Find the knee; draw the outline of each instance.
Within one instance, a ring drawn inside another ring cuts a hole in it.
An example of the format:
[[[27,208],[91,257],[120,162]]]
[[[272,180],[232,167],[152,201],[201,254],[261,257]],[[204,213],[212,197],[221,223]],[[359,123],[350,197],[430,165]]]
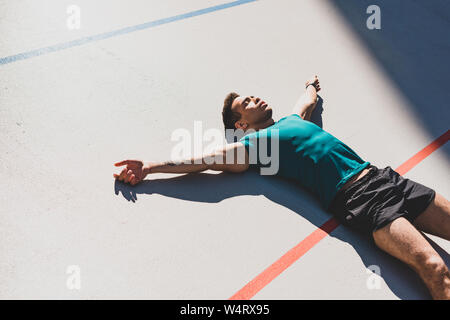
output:
[[[445,263],[439,255],[435,254],[428,255],[421,255],[417,257],[417,266],[421,274],[425,276],[430,279],[441,280],[445,278],[449,278],[449,271]]]

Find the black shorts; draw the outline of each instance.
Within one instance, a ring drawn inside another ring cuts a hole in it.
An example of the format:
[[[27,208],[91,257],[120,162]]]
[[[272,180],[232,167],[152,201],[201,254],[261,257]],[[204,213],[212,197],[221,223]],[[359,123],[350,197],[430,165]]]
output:
[[[369,165],[370,171],[364,176],[352,184],[346,189],[339,192],[333,200],[329,211],[343,224],[369,235],[400,217],[404,217],[412,223],[428,206],[433,200],[435,196],[435,191],[421,184],[405,178],[400,175],[389,166],[380,170],[375,166]]]

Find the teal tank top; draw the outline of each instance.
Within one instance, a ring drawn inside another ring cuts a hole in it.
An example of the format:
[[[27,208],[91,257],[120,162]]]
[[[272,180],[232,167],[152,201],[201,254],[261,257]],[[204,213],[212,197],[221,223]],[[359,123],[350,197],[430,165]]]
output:
[[[249,154],[253,153],[256,157],[250,164],[250,168],[268,167],[267,158],[260,155],[267,155],[273,159],[272,150],[272,139],[278,136],[278,147],[279,153],[278,170],[275,175],[294,180],[317,196],[321,204],[327,209],[341,187],[352,177],[371,164],[362,159],[347,145],[312,122],[304,120],[296,113],[281,119],[269,127],[246,135],[239,140],[244,144]]]

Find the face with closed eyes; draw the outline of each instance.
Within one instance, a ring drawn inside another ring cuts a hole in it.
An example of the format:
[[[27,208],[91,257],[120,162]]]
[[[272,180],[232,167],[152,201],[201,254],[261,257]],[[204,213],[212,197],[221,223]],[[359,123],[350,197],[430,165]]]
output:
[[[264,101],[258,97],[250,96],[239,96],[234,100],[231,108],[233,112],[238,112],[241,116],[240,120],[237,121],[235,125],[236,128],[246,130],[251,128],[258,129],[265,125],[269,123],[272,118],[272,108]]]

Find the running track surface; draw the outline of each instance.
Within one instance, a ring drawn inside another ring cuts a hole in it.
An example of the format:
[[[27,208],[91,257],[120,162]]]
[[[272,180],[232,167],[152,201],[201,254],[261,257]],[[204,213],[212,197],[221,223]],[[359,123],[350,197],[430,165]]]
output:
[[[137,200],[133,205],[121,196],[128,190],[116,185],[111,189],[112,163],[130,157],[166,159],[171,132],[178,128],[189,128],[195,120],[202,119],[205,127],[221,127],[219,106],[210,110],[229,90],[257,93],[275,104],[275,117],[279,118],[289,112],[298,95],[298,83],[315,72],[321,77],[324,127],[379,167],[399,163],[432,140],[409,100],[403,96],[335,9],[326,2],[231,1],[227,2],[197,0],[189,3],[174,0],[163,2],[144,2],[135,0],[123,11],[118,0],[101,3],[80,2],[83,20],[81,33],[65,30],[65,9],[59,1],[46,8],[34,3],[8,3],[0,13],[1,28],[6,31],[0,42],[0,66],[2,73],[0,98],[1,172],[4,182],[0,188],[3,199],[0,276],[1,298],[165,298],[222,299],[251,279],[247,285],[233,295],[230,299],[331,297],[368,298],[423,298],[420,286],[386,278],[388,285],[378,292],[368,292],[365,287],[365,268],[354,250],[347,251],[339,240],[326,236],[339,225],[319,209],[312,198],[282,183],[272,182],[273,187],[258,179],[258,187],[222,197],[210,191],[217,187],[223,195],[231,192],[207,177],[204,189],[199,189],[200,180],[171,180],[172,188],[157,175],[152,183],[135,190]],[[444,145],[449,135],[446,127],[435,127],[435,132],[447,132],[396,169],[448,196],[448,163]],[[352,277],[339,276],[345,284],[328,282],[320,275],[325,265],[316,254],[327,257],[337,251],[346,268],[356,270]],[[69,265],[79,265],[83,273],[82,291],[67,290],[67,269]],[[287,36],[316,22],[322,21],[317,34],[307,34],[298,42]],[[354,103],[349,103],[343,93],[348,89],[342,80],[342,73],[354,80]],[[89,13],[96,10],[102,13],[98,29],[90,33]],[[281,252],[298,242],[299,235],[305,239],[271,265]],[[435,95],[445,91],[446,80],[435,83]],[[327,285],[327,290],[314,292],[308,277],[319,287]],[[315,57],[303,49],[308,42]],[[422,114],[429,112],[431,106],[422,105]],[[445,249],[448,243],[433,239]],[[102,6],[111,6],[108,12],[101,11]],[[353,121],[351,126],[342,124],[349,119]],[[399,269],[398,278],[407,270]],[[265,270],[255,277],[257,270]],[[314,246],[315,256],[309,251]]]

